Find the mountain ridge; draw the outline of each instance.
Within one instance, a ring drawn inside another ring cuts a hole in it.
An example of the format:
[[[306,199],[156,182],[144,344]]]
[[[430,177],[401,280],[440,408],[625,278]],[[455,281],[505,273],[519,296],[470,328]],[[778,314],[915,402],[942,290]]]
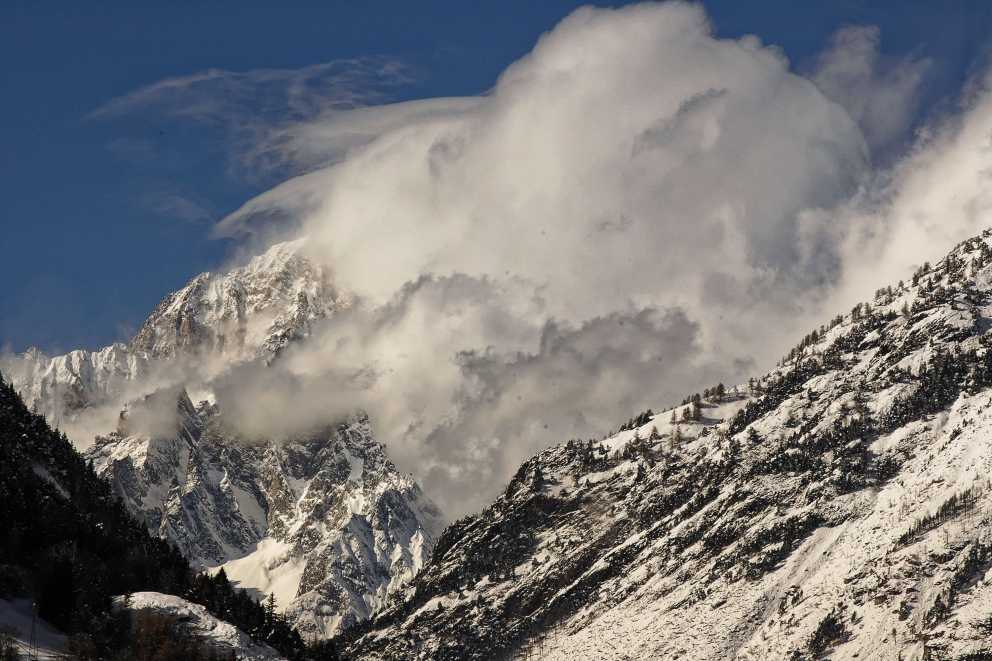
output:
[[[63,658],[63,651],[88,658],[134,658],[137,649],[145,645],[158,649],[157,635],[169,638],[173,651],[186,653],[188,658],[212,658],[210,636],[189,635],[175,618],[152,620],[125,608],[130,593],[156,594],[162,600],[187,606],[216,633],[228,632],[222,645],[228,651],[265,651],[273,658],[277,657],[270,645],[294,661],[338,658],[331,644],[306,645],[297,632],[242,591],[236,591],[223,575],[210,577],[194,572],[185,558],[167,541],[151,535],[143,524],[129,515],[124,505],[63,434],[52,429],[42,416],[30,412],[14,388],[0,375],[0,531],[0,617],[5,625],[0,647],[9,653],[11,644],[36,656],[41,646],[54,658]],[[141,610],[150,604],[130,603]]]
[[[992,618],[992,519],[980,515],[992,502],[987,476],[992,465],[992,287],[992,230],[958,245],[939,264],[922,266],[909,282],[877,290],[876,297],[808,334],[771,373],[718,395],[694,396],[678,407],[647,416],[601,441],[571,441],[548,449],[524,463],[502,495],[484,512],[452,524],[440,538],[430,561],[410,585],[410,596],[340,638],[349,658],[736,659],[992,658],[987,632]]]
[[[329,270],[303,255],[304,239],[276,244],[239,266],[218,272],[205,272],[193,277],[182,288],[165,296],[128,342],[118,342],[96,350],[79,349],[51,357],[34,347],[17,356],[6,356],[2,366],[30,406],[60,425],[87,407],[105,404],[121,397],[132,399],[148,393],[164,383],[175,385],[194,374],[206,380],[234,364],[257,359],[270,360],[289,343],[308,337],[314,323],[351,304],[350,298],[335,287]]]

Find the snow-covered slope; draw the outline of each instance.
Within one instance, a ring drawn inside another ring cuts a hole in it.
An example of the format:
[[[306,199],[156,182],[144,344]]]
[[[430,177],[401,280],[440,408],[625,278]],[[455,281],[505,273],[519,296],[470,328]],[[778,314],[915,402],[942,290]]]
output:
[[[197,370],[204,377],[238,362],[257,358],[269,359],[289,342],[308,336],[312,324],[350,301],[333,287],[328,270],[301,255],[302,241],[278,244],[243,265],[223,273],[202,273],[191,280],[186,286],[164,298],[128,344],[118,343],[95,351],[77,350],[52,358],[33,348],[20,356],[5,360],[2,367],[29,405],[36,408],[56,424],[85,407],[102,403],[128,392],[130,387],[142,388],[143,379],[153,373],[158,381]]]
[[[154,592],[137,592],[128,596],[118,598],[115,603],[122,606],[126,604],[132,611],[149,611],[174,618],[184,627],[186,633],[209,644],[219,652],[226,653],[234,652],[238,661],[278,661],[286,659],[276,651],[267,645],[254,642],[250,636],[233,625],[217,618],[211,614],[202,606],[176,596]]]
[[[45,415],[54,426],[60,427],[63,420],[90,405],[102,403],[112,396],[125,391],[129,385],[148,374],[151,366],[148,356],[131,351],[126,344],[117,343],[95,351],[74,350],[62,355],[51,357],[34,348],[18,356],[5,358],[0,368],[16,387],[29,407]]]
[[[225,425],[222,415],[208,402],[194,407],[185,392],[162,392],[134,405],[123,415],[117,432],[99,438],[87,454],[98,474],[108,479],[126,504],[153,532],[174,542],[195,565],[210,568],[223,566],[229,578],[244,587],[275,595],[278,605],[304,635],[330,636],[348,624],[365,618],[408,581],[424,562],[442,528],[441,514],[412,479],[399,473],[375,438],[364,415],[302,438],[263,442],[243,440]],[[176,413],[170,433],[138,433],[130,421],[168,397]]]
[[[409,598],[347,634],[347,652],[354,659],[517,658],[564,659],[988,659],[992,654],[992,426],[992,232],[962,244],[935,267],[926,266],[909,281],[878,292],[875,299],[809,334],[774,372],[720,396],[702,398],[698,420],[682,421],[686,405],[639,419],[642,424],[598,442],[573,441],[545,451],[524,464],[500,498],[481,514],[458,522],[444,532],[427,566],[412,583]]]
[[[23,658],[44,661],[64,658],[67,636],[33,614],[30,599],[16,599],[12,600],[0,599],[0,635],[5,634],[9,636],[14,647]]]

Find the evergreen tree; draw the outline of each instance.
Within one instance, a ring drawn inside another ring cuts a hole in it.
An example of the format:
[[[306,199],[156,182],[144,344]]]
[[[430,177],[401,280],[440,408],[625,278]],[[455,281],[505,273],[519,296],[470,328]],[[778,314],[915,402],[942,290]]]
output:
[[[267,598],[265,604],[265,622],[267,626],[271,626],[275,622],[276,616],[276,601],[273,593],[270,593]]]

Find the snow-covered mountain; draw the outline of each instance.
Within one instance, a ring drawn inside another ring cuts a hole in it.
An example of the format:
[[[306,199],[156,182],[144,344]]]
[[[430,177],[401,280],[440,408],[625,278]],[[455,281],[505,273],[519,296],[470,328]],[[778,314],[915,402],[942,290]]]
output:
[[[361,416],[301,438],[261,442],[240,438],[228,427],[216,407],[205,402],[195,407],[184,391],[161,391],[135,404],[122,414],[118,430],[97,440],[87,453],[98,475],[105,477],[130,509],[154,533],[175,543],[194,565],[207,568],[223,567],[230,579],[261,594],[272,594],[301,634],[329,637],[348,625],[367,617],[409,581],[426,559],[442,528],[442,515],[411,478],[399,473],[373,435],[367,418]],[[143,411],[158,409],[154,415],[161,423],[163,405],[176,411],[169,426],[150,433],[140,424]]]
[[[335,288],[326,269],[301,255],[304,239],[275,245],[243,266],[221,274],[204,273],[194,278],[183,288],[166,297],[149,317],[128,345],[130,350],[154,358],[167,358],[184,352],[238,359],[247,359],[274,354],[292,340],[304,337],[309,333],[311,323],[332,313],[344,300]]]
[[[639,417],[631,427],[598,442],[569,441],[527,460],[494,505],[447,528],[407,598],[346,635],[347,654],[353,659],[815,659],[992,659],[992,652],[992,420],[992,231],[960,245],[936,266],[924,265],[909,282],[896,284],[808,335],[773,372],[735,389],[712,389],[698,402]]]
[[[309,645],[282,619],[237,589],[221,574],[212,577],[195,571],[174,546],[148,532],[144,523],[133,518],[112,491],[110,483],[96,476],[92,467],[63,434],[51,428],[42,416],[30,412],[12,386],[0,377],[0,657],[42,659],[90,659],[211,658],[211,647],[225,658],[254,659],[279,658],[336,659],[332,645]],[[154,422],[136,408],[129,411],[125,424],[129,427]],[[127,618],[114,603],[142,611]]]
[[[313,323],[350,304],[349,298],[336,290],[327,269],[302,255],[302,240],[277,244],[239,267],[220,273],[203,273],[193,278],[185,287],[165,297],[128,343],[119,343],[94,351],[79,349],[53,358],[33,348],[1,365],[27,402],[57,424],[84,408],[147,389],[150,375],[155,381],[176,379],[175,375],[195,372],[205,378],[239,361],[271,358],[290,342],[308,336]]]
[[[194,565],[206,568],[224,567],[230,578],[262,595],[272,594],[303,635],[330,636],[349,624],[365,618],[399,590],[423,564],[442,528],[442,515],[411,478],[399,473],[373,435],[369,422],[363,415],[298,439],[242,439],[213,404],[192,404],[183,386],[191,382],[204,387],[230,367],[249,361],[272,362],[289,342],[305,341],[315,323],[351,304],[348,296],[334,289],[328,270],[304,257],[299,241],[279,244],[227,273],[203,273],[161,302],[129,343],[51,357],[32,351],[2,367],[27,402],[58,425],[100,410],[128,401],[115,430],[97,440],[87,451],[97,470],[152,533],[175,543]],[[99,433],[111,432],[111,421]]]

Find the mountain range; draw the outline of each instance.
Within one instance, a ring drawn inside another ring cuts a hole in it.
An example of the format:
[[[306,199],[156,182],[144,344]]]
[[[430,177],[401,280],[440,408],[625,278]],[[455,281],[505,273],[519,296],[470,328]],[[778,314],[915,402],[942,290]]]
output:
[[[161,538],[174,542],[195,567],[221,568],[241,587],[256,590],[260,596],[272,595],[294,625],[304,636],[330,637],[346,626],[369,616],[421,568],[443,527],[441,514],[411,478],[399,473],[373,435],[368,419],[363,416],[314,432],[311,436],[258,443],[242,439],[226,426],[216,407],[204,402],[195,407],[182,390],[174,400],[180,422],[177,434],[154,436],[129,433],[126,415],[117,431],[99,438],[86,454],[98,474],[108,480],[130,510]],[[150,398],[176,395],[166,391]]]
[[[113,431],[99,437],[87,453],[95,468],[155,535],[173,542],[198,566],[220,570],[245,587],[273,595],[302,632],[335,638],[348,659],[381,659],[970,659],[992,659],[992,519],[986,514],[992,501],[992,231],[986,231],[808,333],[773,370],[733,387],[720,384],[636,415],[603,439],[570,439],[527,459],[492,505],[441,530],[443,518],[412,479],[398,473],[362,413],[297,438],[242,439],[212,402],[194,403],[182,387],[164,387],[131,399]],[[305,341],[312,325],[349,302],[322,272],[284,245],[256,259],[287,277],[250,267],[221,276],[202,275],[163,303],[131,344],[106,349],[128,365],[180,360],[191,352],[232,361],[273,359],[288,342]],[[121,384],[140,382],[140,370],[69,371],[67,357],[43,358],[30,353],[18,385],[43,410],[55,392],[64,415],[114,395]],[[141,432],[142,411],[164,407],[175,413],[165,434]],[[254,290],[263,281],[279,305],[242,295],[204,293]],[[240,301],[229,315],[217,301]]]
[[[192,402],[183,385],[192,380],[202,386],[240,364],[273,362],[288,344],[305,340],[313,325],[351,304],[333,285],[329,272],[302,255],[302,241],[278,244],[235,269],[196,276],[185,287],[165,297],[129,342],[51,357],[32,349],[3,367],[26,402],[57,424],[73,422],[102,407],[121,405],[114,427],[102,430],[85,452],[88,459],[138,519],[154,534],[176,545],[195,567],[216,571],[221,567],[240,586],[276,598],[278,607],[304,636],[326,638],[367,617],[402,587],[424,563],[443,526],[443,515],[410,476],[400,474],[375,436],[367,417],[357,410],[352,417],[293,437],[243,438],[214,402]]]

